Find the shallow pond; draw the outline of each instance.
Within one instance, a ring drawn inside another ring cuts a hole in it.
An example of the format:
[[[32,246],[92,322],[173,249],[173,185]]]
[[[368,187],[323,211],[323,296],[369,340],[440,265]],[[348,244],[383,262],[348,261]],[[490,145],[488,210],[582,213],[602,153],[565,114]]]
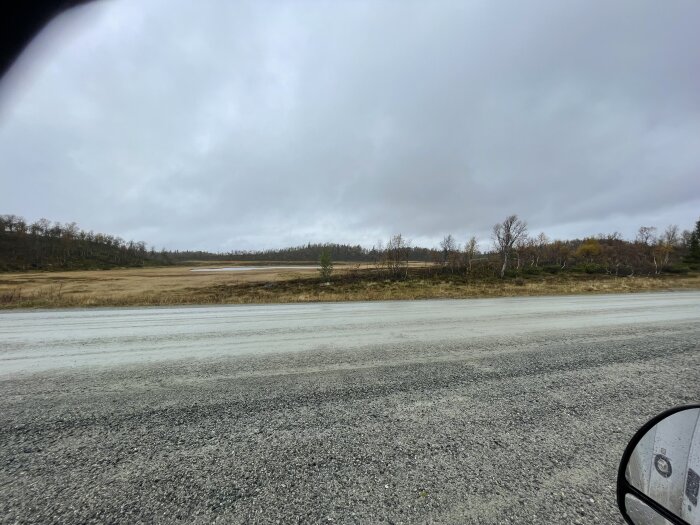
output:
[[[242,271],[269,270],[282,270],[305,269],[317,269],[317,266],[237,266],[235,267],[200,268],[191,269],[192,272],[219,272]]]

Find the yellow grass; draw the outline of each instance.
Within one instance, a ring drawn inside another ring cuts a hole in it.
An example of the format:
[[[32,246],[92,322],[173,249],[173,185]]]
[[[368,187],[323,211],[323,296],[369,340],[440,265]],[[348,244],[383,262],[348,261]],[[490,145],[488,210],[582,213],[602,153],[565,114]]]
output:
[[[0,273],[0,308],[175,305],[196,304],[288,303],[293,302],[382,300],[551,295],[593,293],[610,293],[688,289],[700,289],[700,278],[696,275],[683,276],[639,277],[578,276],[570,275],[539,277],[526,280],[497,280],[466,282],[462,280],[412,278],[406,281],[395,281],[368,276],[370,265],[338,264],[331,284],[320,283],[315,269],[275,269],[246,272],[190,272],[191,266],[96,271]],[[218,262],[203,265],[209,267],[232,265]],[[356,279],[347,278],[355,272]]]
[[[239,265],[259,266],[264,264],[256,263],[220,262],[214,263],[193,262],[191,266],[179,266],[80,271],[0,273],[0,308],[24,307],[103,306],[179,304],[201,304],[215,300],[208,291],[211,287],[221,285],[238,285],[250,283],[265,283],[316,276],[318,271],[311,269],[277,269],[242,272],[191,272],[192,268],[212,268]],[[336,270],[341,273],[359,266],[348,264],[338,264]],[[293,264],[277,263],[279,267]],[[308,267],[313,263],[299,264]]]

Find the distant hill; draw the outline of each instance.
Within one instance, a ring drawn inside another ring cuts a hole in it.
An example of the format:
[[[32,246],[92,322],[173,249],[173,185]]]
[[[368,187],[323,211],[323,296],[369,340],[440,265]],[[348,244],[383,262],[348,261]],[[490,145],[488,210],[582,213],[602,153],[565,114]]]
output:
[[[281,262],[300,261],[318,261],[323,250],[329,250],[333,261],[356,262],[374,262],[380,260],[383,252],[381,249],[374,248],[370,249],[357,245],[350,245],[330,243],[323,244],[317,243],[313,244],[309,243],[305,245],[272,250],[250,251],[235,251],[224,253],[214,253],[199,251],[181,251],[167,252],[172,261],[194,261],[198,260],[207,261],[216,260],[255,261],[277,261]],[[431,261],[440,253],[434,250],[412,246],[409,250],[409,259],[413,261]]]
[[[145,243],[128,241],[109,235],[80,230],[75,223],[63,224],[50,222],[44,218],[29,225],[23,218],[13,215],[0,215],[0,271],[103,269],[118,267],[139,267],[139,266],[170,263],[167,254],[147,250]]]

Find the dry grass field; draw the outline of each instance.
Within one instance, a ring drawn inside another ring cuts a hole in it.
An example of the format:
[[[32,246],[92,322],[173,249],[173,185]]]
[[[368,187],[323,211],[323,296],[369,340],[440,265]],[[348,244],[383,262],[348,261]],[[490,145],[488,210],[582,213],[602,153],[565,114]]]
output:
[[[176,266],[145,268],[130,268],[106,270],[43,272],[0,273],[0,308],[35,307],[114,306],[141,305],[194,304],[218,302],[211,294],[211,289],[220,286],[236,286],[259,283],[264,284],[286,280],[313,277],[317,275],[317,270],[308,268],[257,270],[238,272],[221,272],[191,271],[192,269],[217,268],[229,266],[260,266],[256,263],[218,262],[213,264],[195,262],[188,266]],[[341,274],[345,268],[354,268],[358,266],[338,264],[335,269]],[[229,302],[251,302],[232,298]]]
[[[441,278],[413,278],[401,281],[385,279],[373,274],[372,265],[336,264],[333,280],[328,284],[319,281],[317,270],[310,268],[274,268],[241,272],[192,272],[193,268],[214,268],[241,264],[235,262],[223,263],[218,261],[214,264],[194,263],[190,266],[183,266],[95,271],[0,273],[0,309],[19,308],[209,304],[280,303],[299,302],[419,299],[550,295],[589,293],[609,293],[693,289],[700,289],[699,275],[648,277],[622,277],[575,275],[545,276],[528,279],[475,281]],[[254,266],[261,264],[245,263]]]

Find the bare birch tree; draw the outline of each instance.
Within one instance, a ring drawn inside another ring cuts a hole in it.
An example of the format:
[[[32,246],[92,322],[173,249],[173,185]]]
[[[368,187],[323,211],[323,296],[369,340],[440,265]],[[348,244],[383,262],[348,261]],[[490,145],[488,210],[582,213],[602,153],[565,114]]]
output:
[[[511,215],[505,219],[502,223],[498,223],[493,226],[493,238],[494,246],[501,256],[502,266],[499,277],[503,278],[508,265],[510,255],[516,242],[527,234],[527,224],[523,221],[518,219],[517,215]]]
[[[639,228],[636,238],[636,242],[648,246],[655,243],[656,237],[656,227],[643,226]]]
[[[542,259],[545,255],[545,252],[550,241],[544,232],[541,232],[535,239],[534,244],[535,242],[535,266],[539,266],[541,257]]]
[[[408,258],[410,251],[410,242],[405,239],[400,233],[396,235],[392,236],[387,244],[385,254],[385,262],[387,269],[392,276],[399,277],[403,271],[403,273],[406,278],[408,271]]]
[[[679,229],[677,225],[672,224],[668,226],[664,232],[662,237],[664,244],[674,247],[678,246],[680,242],[680,238]]]
[[[661,236],[656,240],[656,244],[653,249],[653,262],[655,269],[655,273],[659,274],[661,270],[669,264],[671,255],[679,242],[679,230],[677,225],[669,225]]]
[[[467,272],[471,275],[472,267],[472,263],[475,258],[478,254],[478,240],[476,236],[471,236],[465,244],[464,249]]]
[[[524,234],[515,241],[514,245],[514,249],[516,257],[516,268],[519,270],[524,259],[530,247],[531,241],[527,234]]]
[[[443,267],[449,265],[452,273],[454,273],[455,268],[458,264],[458,256],[459,248],[454,238],[451,234],[446,235],[440,243],[443,256]]]

